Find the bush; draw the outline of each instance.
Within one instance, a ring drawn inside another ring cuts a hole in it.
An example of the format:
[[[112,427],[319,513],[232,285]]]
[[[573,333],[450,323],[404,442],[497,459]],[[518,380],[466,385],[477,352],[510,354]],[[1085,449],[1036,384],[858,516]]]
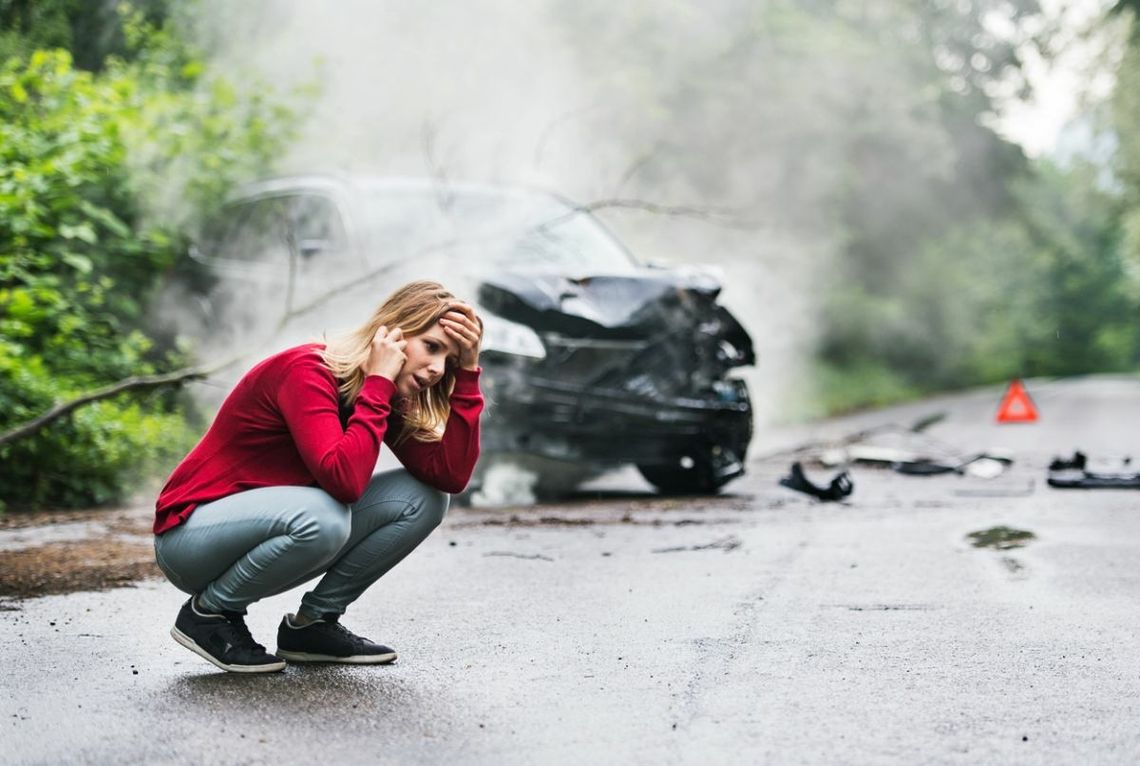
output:
[[[111,58],[100,75],[76,70],[66,50],[38,50],[25,57],[14,56],[0,66],[0,432],[32,419],[58,402],[129,376],[174,370],[188,361],[169,339],[156,337],[147,325],[147,306],[184,250],[181,231],[194,222],[199,205],[215,200],[243,176],[262,173],[287,138],[288,112],[265,95],[244,99],[224,80],[208,77],[191,50],[167,29],[149,26],[140,16],[126,16],[125,28],[135,54],[131,62]],[[106,400],[77,411],[33,435],[0,447],[0,501],[18,507],[89,505],[118,501],[136,484],[141,470],[186,449],[192,437],[184,423],[186,399],[169,390]],[[180,199],[178,208],[154,208],[158,199]]]

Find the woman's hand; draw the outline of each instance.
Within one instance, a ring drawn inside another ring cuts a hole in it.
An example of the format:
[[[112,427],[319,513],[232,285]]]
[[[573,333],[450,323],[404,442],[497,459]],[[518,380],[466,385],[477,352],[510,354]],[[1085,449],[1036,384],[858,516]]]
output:
[[[380,326],[377,331],[372,341],[369,357],[364,366],[365,375],[379,375],[395,383],[403,368],[406,358],[404,351],[408,341],[404,340],[402,331],[399,327],[389,331],[385,326]]]
[[[478,358],[483,330],[482,323],[471,306],[458,302],[449,305],[449,310],[439,320],[441,325],[450,337],[455,339],[459,347],[459,366],[468,370],[474,370],[478,368]]]

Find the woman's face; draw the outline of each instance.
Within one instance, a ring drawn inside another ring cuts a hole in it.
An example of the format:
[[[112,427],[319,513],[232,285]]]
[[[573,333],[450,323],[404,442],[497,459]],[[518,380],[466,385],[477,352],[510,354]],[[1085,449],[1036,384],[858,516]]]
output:
[[[396,382],[399,393],[406,397],[432,386],[441,380],[448,366],[453,366],[457,363],[459,349],[455,340],[446,334],[441,325],[436,323],[422,333],[410,337],[404,350],[406,360]]]

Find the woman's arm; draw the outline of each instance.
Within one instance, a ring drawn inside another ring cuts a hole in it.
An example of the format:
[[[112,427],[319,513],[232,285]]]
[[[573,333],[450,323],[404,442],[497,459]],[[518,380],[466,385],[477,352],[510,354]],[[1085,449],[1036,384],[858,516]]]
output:
[[[390,402],[396,391],[395,383],[377,374],[366,377],[347,427],[343,429],[339,418],[336,382],[318,357],[296,366],[287,373],[277,392],[277,404],[303,462],[319,486],[341,503],[355,502],[363,492],[375,468],[381,444],[389,424]]]
[[[479,418],[485,403],[478,385],[480,369],[470,370],[460,368],[455,371],[455,384],[450,399],[451,410],[441,441],[421,442],[410,436],[397,443],[402,424],[398,419],[389,430],[385,440],[398,459],[413,476],[428,485],[451,494],[461,492],[470,480],[479,454]]]

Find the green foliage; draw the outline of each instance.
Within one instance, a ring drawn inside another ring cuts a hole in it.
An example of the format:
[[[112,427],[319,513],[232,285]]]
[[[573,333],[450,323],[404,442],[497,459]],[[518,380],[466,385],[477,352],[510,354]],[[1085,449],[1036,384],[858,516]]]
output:
[[[39,432],[34,438],[23,439],[0,448],[4,464],[0,474],[5,490],[2,500],[16,507],[44,505],[70,507],[119,501],[140,476],[165,464],[174,456],[191,447],[194,436],[171,394],[153,393],[135,401],[127,396],[101,401],[77,410],[71,417]],[[16,358],[9,347],[0,349],[0,407],[13,423],[29,420],[49,408],[56,399],[72,397],[82,391],[59,388],[70,380],[48,369],[42,357]]]
[[[990,130],[995,94],[1023,88],[1017,36],[998,29],[1027,30],[1039,8],[1036,0],[978,0],[964,3],[909,0],[857,3],[829,0],[743,4],[673,3],[671,13],[684,15],[684,25],[665,23],[653,3],[639,0],[628,20],[591,4],[564,3],[559,13],[568,27],[591,41],[581,64],[599,91],[618,93],[630,116],[600,112],[598,133],[625,135],[629,155],[639,158],[621,175],[621,190],[635,197],[692,196],[748,211],[790,260],[816,270],[822,315],[817,380],[827,407],[844,409],[1020,374],[1120,368],[1135,358],[1135,349],[1112,278],[1121,271],[1112,202],[1084,172],[1063,173],[1033,166],[1019,148]],[[1098,326],[1078,312],[1103,298],[1113,313],[1108,325]]]
[[[212,201],[245,176],[261,173],[287,136],[288,112],[264,92],[248,98],[221,78],[208,78],[198,58],[168,27],[152,25],[141,13],[128,10],[122,21],[132,60],[110,59],[100,74],[76,70],[65,50],[38,50],[0,64],[0,431],[34,418],[55,403],[128,376],[175,369],[186,361],[166,339],[154,337],[148,326],[148,306],[184,248],[183,228],[194,220],[197,207]],[[0,447],[0,499],[13,506],[78,505],[118,500],[145,466],[187,448],[182,399],[169,393],[105,401],[83,409],[28,438]]]
[[[1122,188],[1123,208],[1123,249],[1133,290],[1140,293],[1140,24],[1138,18],[1140,3],[1132,3],[1127,12],[1131,17],[1131,31],[1130,43],[1117,74],[1117,84],[1112,102],[1112,125],[1117,141],[1115,176]]]
[[[865,357],[848,360],[841,366],[817,360],[810,371],[811,378],[815,383],[814,388],[801,390],[801,395],[811,395],[811,403],[796,403],[798,419],[813,419],[906,401],[920,396],[922,392],[898,373],[876,358]]]
[[[894,373],[885,382],[885,391],[899,388],[928,391],[1035,375],[1064,375],[1133,369],[1140,361],[1140,336],[1134,322],[1140,307],[1126,275],[1119,198],[1098,186],[1095,168],[1079,165],[1065,171],[1041,162],[1032,177],[1010,185],[1015,208],[1001,218],[977,218],[924,243],[893,277],[897,288],[888,296],[869,296],[855,289],[831,302],[822,354],[825,361],[858,377],[870,358]]]
[[[93,71],[103,70],[109,56],[123,56],[128,53],[124,25],[124,14],[120,13],[117,3],[89,0],[0,0],[0,62],[13,56],[25,58],[40,49],[64,49],[70,52],[78,68]],[[160,24],[167,16],[167,0],[135,0],[133,14],[144,14],[151,24]]]

